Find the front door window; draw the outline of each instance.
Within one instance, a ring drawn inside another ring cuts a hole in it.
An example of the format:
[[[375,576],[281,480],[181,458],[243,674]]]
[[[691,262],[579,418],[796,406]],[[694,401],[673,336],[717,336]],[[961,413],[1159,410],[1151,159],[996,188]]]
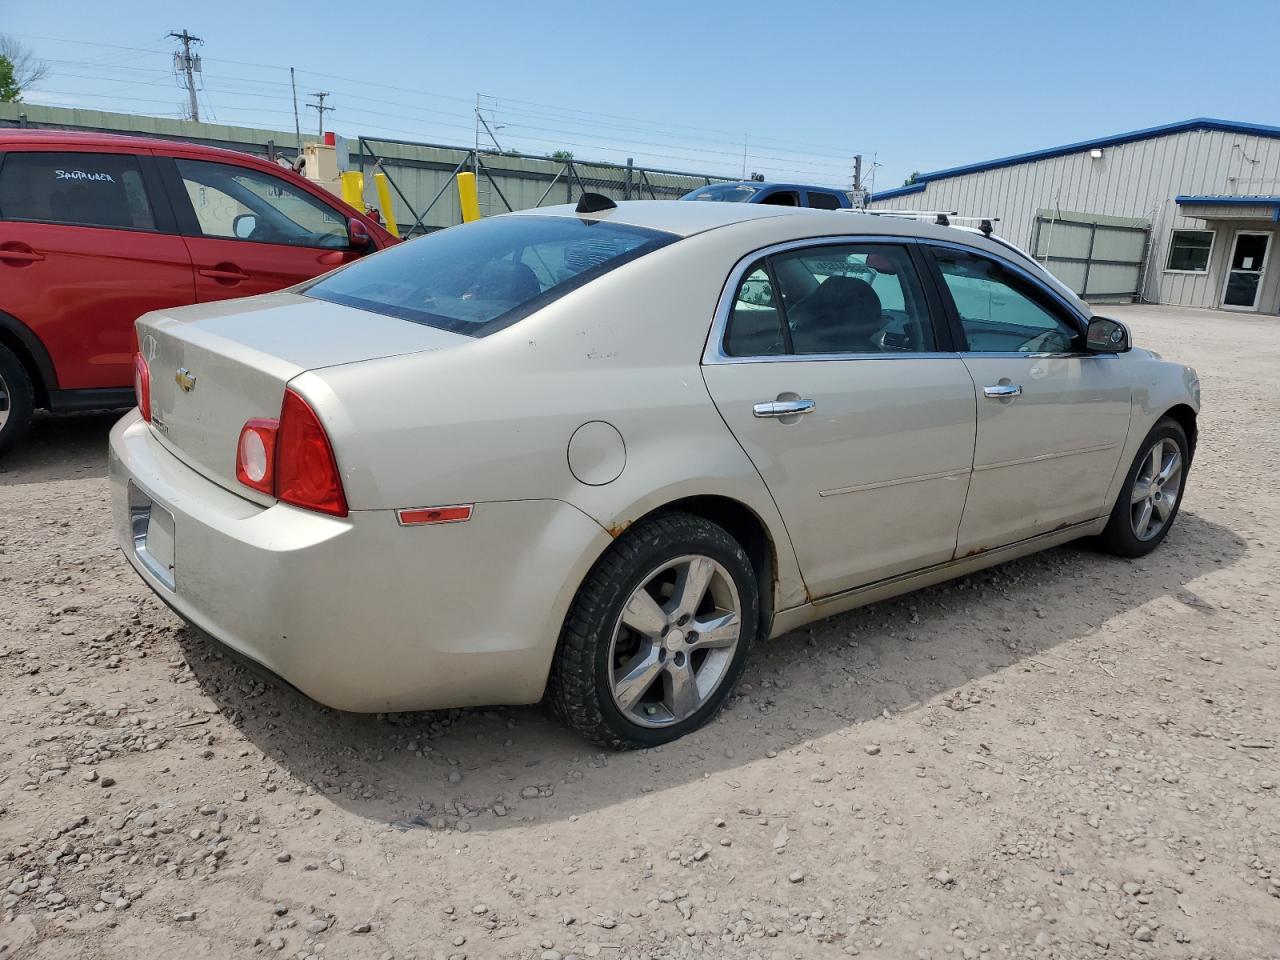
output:
[[[282,179],[253,169],[227,164],[178,158],[176,163],[191,202],[202,235],[206,237],[316,248],[344,249],[349,245],[346,217],[338,211]]]
[[[1256,311],[1258,305],[1258,299],[1269,250],[1270,235],[1265,233],[1241,233],[1236,235],[1223,295],[1223,307]]]

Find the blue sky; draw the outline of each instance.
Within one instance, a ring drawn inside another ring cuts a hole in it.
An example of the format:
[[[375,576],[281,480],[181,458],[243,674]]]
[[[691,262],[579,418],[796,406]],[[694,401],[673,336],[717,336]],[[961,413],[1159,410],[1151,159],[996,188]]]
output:
[[[185,99],[172,77],[170,30],[187,29],[205,39],[202,114],[223,122],[292,130],[288,66],[297,67],[300,100],[316,89],[331,92],[329,123],[340,132],[466,144],[474,139],[474,98],[480,92],[500,145],[542,155],[562,147],[583,159],[625,159],[667,168],[739,176],[744,166],[767,176],[849,186],[852,153],[878,159],[874,187],[895,187],[909,174],[1201,115],[1280,125],[1276,42],[1280,37],[1280,4],[1255,4],[1235,23],[1227,8],[1196,2],[878,2],[647,2],[621,4],[384,2],[359,4],[314,0],[293,4],[223,0],[207,3],[0,0],[0,30],[16,35],[50,65],[50,76],[27,96],[28,101],[177,116]],[[316,112],[302,107],[303,130],[315,129]]]

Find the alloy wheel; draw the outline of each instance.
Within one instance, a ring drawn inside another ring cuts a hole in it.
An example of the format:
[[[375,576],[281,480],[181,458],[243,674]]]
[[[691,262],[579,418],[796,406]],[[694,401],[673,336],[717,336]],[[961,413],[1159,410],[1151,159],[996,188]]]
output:
[[[10,416],[10,410],[11,404],[9,387],[2,375],[0,375],[0,430],[3,430]]]
[[[1179,446],[1173,439],[1166,437],[1156,441],[1147,452],[1137,473],[1131,493],[1130,521],[1134,535],[1140,540],[1148,541],[1159,535],[1171,519],[1179,497],[1182,480],[1183,459]]]
[[[737,587],[724,565],[702,554],[676,557],[648,574],[627,600],[614,630],[609,653],[611,691],[614,703],[628,720],[646,727],[662,727],[685,721],[705,704],[728,674],[742,631],[742,607]]]

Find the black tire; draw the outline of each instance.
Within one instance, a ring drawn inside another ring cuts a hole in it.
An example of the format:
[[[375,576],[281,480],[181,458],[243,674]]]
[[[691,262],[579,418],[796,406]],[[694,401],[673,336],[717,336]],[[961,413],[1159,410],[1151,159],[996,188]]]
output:
[[[723,528],[702,518],[678,511],[653,516],[634,525],[607,550],[583,582],[566,618],[550,672],[547,701],[564,722],[590,740],[615,750],[667,744],[706,723],[720,710],[739,679],[759,629],[759,596],[754,567],[740,544]],[[734,582],[740,606],[740,633],[718,685],[690,717],[664,726],[646,726],[628,718],[613,699],[611,644],[625,605],[655,569],[689,555],[706,556],[717,562]]]
[[[24,439],[29,430],[33,414],[34,398],[32,383],[25,368],[16,355],[0,343],[0,419],[5,420],[0,427],[0,456],[13,449]]]
[[[1148,554],[1163,542],[1176,519],[1185,489],[1191,462],[1189,444],[1183,427],[1173,419],[1166,417],[1158,421],[1143,441],[1136,456],[1127,473],[1106,527],[1096,540],[1097,546],[1104,551],[1121,557],[1134,558]],[[1177,492],[1171,511],[1158,530],[1147,539],[1140,538],[1135,531],[1132,519],[1132,492],[1155,444],[1167,440],[1176,444],[1181,458],[1181,473]]]

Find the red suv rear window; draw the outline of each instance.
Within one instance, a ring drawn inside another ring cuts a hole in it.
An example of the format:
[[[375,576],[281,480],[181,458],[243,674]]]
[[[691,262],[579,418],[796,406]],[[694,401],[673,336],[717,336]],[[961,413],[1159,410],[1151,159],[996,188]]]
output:
[[[6,155],[0,170],[0,219],[127,229],[154,230],[156,226],[137,158],[127,154],[104,154],[80,152],[13,152]]]

